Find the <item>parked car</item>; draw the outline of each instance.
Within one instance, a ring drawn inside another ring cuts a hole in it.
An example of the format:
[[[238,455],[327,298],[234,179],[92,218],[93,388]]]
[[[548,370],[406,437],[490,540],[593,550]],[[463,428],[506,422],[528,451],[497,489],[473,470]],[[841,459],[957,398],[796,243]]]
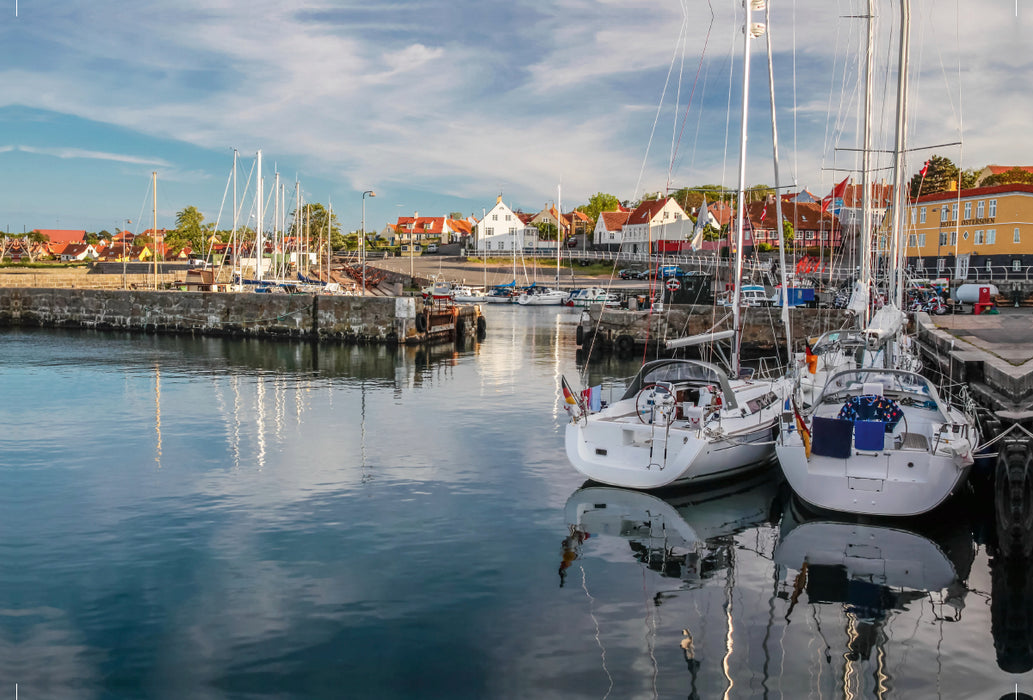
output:
[[[435,243],[427,244],[423,250],[424,253],[438,253],[438,245]]]
[[[677,265],[665,265],[657,267],[656,277],[659,279],[666,279],[672,277],[683,277],[685,274],[683,270]]]
[[[618,271],[618,276],[622,279],[639,279],[640,271],[632,269],[622,269]]]

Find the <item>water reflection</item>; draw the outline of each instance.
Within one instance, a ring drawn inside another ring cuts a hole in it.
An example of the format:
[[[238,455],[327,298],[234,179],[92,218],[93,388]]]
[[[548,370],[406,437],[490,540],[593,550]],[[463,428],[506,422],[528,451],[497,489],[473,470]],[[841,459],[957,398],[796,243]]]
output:
[[[823,679],[815,675],[815,690],[841,693],[848,697],[883,697],[891,690],[909,652],[905,628],[942,625],[961,621],[967,592],[966,584],[976,552],[970,524],[962,509],[935,524],[911,522],[876,523],[808,514],[795,498],[790,498],[782,521],[779,540],[773,556],[782,573],[779,597],[788,602],[785,614],[786,623],[812,624],[824,643],[822,654],[829,671]],[[904,622],[901,629],[893,630],[894,616],[918,612],[918,619]],[[937,647],[937,668],[944,663]]]

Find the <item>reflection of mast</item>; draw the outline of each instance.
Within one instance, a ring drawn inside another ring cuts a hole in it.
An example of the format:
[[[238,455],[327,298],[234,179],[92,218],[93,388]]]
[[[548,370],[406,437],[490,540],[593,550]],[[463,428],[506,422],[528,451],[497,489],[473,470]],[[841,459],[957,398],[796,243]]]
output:
[[[732,593],[734,588],[735,577],[734,573],[735,549],[730,547],[725,589],[725,603],[726,625],[725,654],[722,660],[722,669],[727,682],[724,699],[729,700],[734,683],[730,670],[730,662],[734,647],[733,599]]]
[[[161,424],[160,393],[160,366],[156,364],[155,367],[155,417],[156,439],[156,462],[159,469],[161,468],[162,445]]]
[[[366,471],[367,464],[366,459],[366,399],[365,378],[363,378],[361,384],[360,430],[360,445],[361,467],[361,482],[366,483],[373,480],[373,474]]]
[[[256,419],[257,454],[256,457],[259,470],[264,469],[264,461],[266,449],[265,440],[265,383],[264,376],[259,375],[257,379],[256,388],[256,402],[257,406]]]

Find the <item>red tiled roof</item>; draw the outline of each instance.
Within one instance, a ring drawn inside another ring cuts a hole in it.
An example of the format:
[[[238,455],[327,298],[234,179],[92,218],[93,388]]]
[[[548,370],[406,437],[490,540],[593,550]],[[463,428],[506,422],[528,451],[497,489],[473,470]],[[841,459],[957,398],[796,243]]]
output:
[[[961,191],[951,190],[928,194],[920,197],[915,202],[924,203],[956,200],[960,198],[978,197],[1001,194],[1018,193],[1033,193],[1033,184],[1007,184],[966,189]]]
[[[620,231],[632,213],[628,211],[614,211],[612,212],[602,212],[600,215],[607,231]]]
[[[884,183],[870,183],[872,202],[872,207],[885,208],[892,204],[894,189],[892,185]],[[844,188],[843,199],[843,206],[850,208],[856,208],[862,206],[863,186],[859,184],[849,184]]]
[[[644,201],[630,214],[626,223],[628,225],[645,224],[652,220],[656,215],[667,203],[667,199]]]
[[[791,223],[795,231],[818,230],[828,230],[839,229],[838,222],[835,216],[828,212],[822,212],[820,204],[807,202],[782,202],[782,209],[783,218]],[[774,230],[777,213],[774,203],[757,202],[746,205],[746,214],[754,228]],[[761,217],[762,212],[766,212],[762,222]]]
[[[734,211],[727,202],[719,201],[710,204],[707,208],[710,213],[717,221],[720,226],[724,226],[729,224],[734,216]]]
[[[448,219],[447,222],[450,229],[459,234],[470,234],[472,231],[472,224],[468,221],[460,219]]]
[[[1023,170],[1030,173],[1033,173],[1033,166],[1012,166],[988,165],[987,167],[992,175],[998,175],[1011,170],[1016,169]]]
[[[71,243],[75,242],[80,243],[84,241],[86,232],[85,230],[38,229],[37,229],[36,230],[40,233],[46,236],[51,243]]]

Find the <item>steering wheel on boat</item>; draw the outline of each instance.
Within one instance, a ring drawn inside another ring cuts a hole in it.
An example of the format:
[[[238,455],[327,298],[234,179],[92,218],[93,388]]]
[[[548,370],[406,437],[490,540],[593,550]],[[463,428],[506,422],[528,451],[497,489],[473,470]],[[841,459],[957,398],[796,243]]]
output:
[[[648,424],[658,424],[665,425],[670,423],[674,415],[675,397],[670,387],[662,383],[651,383],[645,385],[638,393],[635,400],[636,412],[641,422]]]

